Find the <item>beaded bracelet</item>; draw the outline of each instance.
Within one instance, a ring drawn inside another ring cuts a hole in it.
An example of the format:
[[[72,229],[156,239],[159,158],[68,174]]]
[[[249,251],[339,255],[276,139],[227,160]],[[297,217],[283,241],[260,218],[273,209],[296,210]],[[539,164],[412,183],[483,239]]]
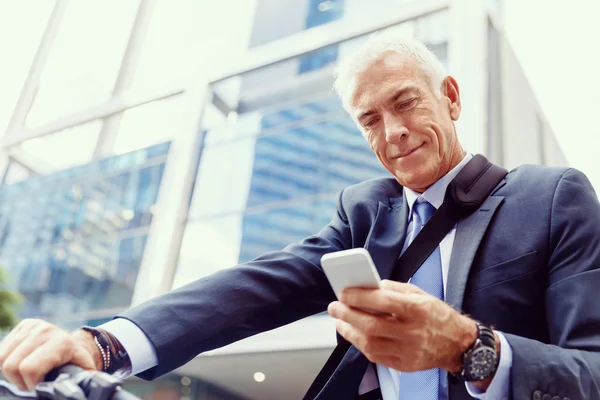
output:
[[[126,351],[120,342],[110,333],[103,329],[86,326],[82,326],[81,329],[90,333],[93,335],[95,343],[101,354],[103,361],[103,372],[106,372],[117,377],[126,377],[131,374],[132,370],[131,361]]]

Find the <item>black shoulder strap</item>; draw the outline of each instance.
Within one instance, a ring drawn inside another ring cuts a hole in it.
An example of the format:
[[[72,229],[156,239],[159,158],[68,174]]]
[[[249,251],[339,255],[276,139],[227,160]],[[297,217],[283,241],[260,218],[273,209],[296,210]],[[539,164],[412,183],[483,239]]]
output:
[[[410,245],[398,260],[390,279],[406,283],[458,221],[477,210],[500,182],[508,174],[507,170],[491,163],[484,156],[477,154],[472,158],[451,182],[447,188],[443,204],[433,215]],[[339,336],[338,344],[302,399],[309,400],[315,399],[340,364],[351,344]]]
[[[509,172],[505,169],[491,163],[483,155],[475,155],[451,182],[447,189],[443,203],[430,219],[410,245],[398,260],[390,279],[402,282],[407,282],[459,220],[471,214],[480,207],[492,191]]]

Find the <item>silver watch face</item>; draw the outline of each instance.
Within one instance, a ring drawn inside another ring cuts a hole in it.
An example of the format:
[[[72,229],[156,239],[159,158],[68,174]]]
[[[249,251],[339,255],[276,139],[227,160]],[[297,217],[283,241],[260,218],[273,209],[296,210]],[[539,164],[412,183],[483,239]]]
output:
[[[480,347],[473,350],[469,356],[465,366],[465,369],[467,380],[482,380],[492,375],[496,364],[497,357],[494,349],[487,347]]]

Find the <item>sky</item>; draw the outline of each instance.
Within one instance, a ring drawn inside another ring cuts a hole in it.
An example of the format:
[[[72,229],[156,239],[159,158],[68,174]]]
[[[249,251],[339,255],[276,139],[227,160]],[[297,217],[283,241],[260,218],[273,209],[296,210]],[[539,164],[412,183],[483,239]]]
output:
[[[571,166],[581,170],[588,175],[597,192],[600,192],[600,122],[600,80],[598,76],[600,69],[600,24],[597,19],[600,14],[600,0],[575,0],[563,1],[535,0],[504,0],[504,24],[506,35],[523,67],[541,106]]]

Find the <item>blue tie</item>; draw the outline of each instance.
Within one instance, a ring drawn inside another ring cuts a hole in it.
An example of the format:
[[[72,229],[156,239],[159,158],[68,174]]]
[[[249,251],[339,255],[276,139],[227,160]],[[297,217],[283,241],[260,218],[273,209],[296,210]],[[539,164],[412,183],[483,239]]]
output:
[[[441,373],[440,369],[431,369],[427,370],[414,372],[402,372],[400,375],[400,400],[407,400],[420,399],[425,400],[438,400],[440,397],[440,381]],[[441,259],[439,245],[415,273],[412,277],[410,282],[425,291],[443,300],[443,283]],[[429,202],[420,197],[414,205],[414,212],[419,216],[419,221],[415,221],[415,236],[436,210]]]

